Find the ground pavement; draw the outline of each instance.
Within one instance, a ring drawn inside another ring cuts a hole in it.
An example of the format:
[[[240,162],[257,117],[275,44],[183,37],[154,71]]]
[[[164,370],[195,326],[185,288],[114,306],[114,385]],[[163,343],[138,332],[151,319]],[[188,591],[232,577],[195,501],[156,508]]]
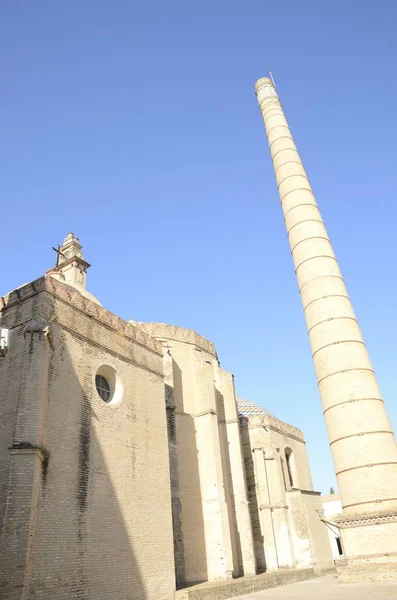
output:
[[[340,584],[334,574],[329,576],[313,579],[252,593],[238,597],[238,600],[397,600],[397,583],[391,583],[387,582],[379,583],[347,584]]]

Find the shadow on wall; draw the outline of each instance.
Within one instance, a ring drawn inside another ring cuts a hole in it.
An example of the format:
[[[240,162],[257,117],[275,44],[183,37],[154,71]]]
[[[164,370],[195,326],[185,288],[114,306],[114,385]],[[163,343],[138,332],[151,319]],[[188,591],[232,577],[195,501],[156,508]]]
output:
[[[96,599],[110,597],[114,594],[121,598],[145,599],[147,595],[134,554],[133,545],[139,543],[139,538],[131,535],[136,528],[135,518],[126,523],[126,511],[136,512],[133,501],[136,492],[133,488],[136,477],[136,468],[133,451],[128,462],[123,456],[123,491],[119,490],[124,505],[121,509],[115,486],[119,477],[112,479],[110,471],[119,471],[122,466],[116,459],[117,452],[113,451],[114,461],[106,460],[101,449],[102,443],[96,432],[96,421],[105,415],[106,441],[115,451],[119,445],[120,455],[126,454],[118,432],[118,421],[122,414],[98,415],[92,407],[92,397],[96,390],[89,394],[82,388],[76,375],[72,383],[70,376],[75,370],[65,350],[60,358],[52,355],[50,370],[57,372],[64,371],[68,373],[68,386],[62,407],[54,407],[58,414],[48,415],[51,426],[50,439],[43,443],[51,451],[45,485],[43,485],[37,529],[38,538],[34,553],[34,563],[32,593],[48,585],[46,581],[36,578],[44,565],[60,579],[57,585],[57,598],[61,598],[59,584],[63,581],[64,597]],[[50,384],[48,413],[51,413],[52,392],[57,388],[54,395],[58,404],[61,399],[58,393],[64,388],[59,374],[57,380]],[[93,376],[88,362],[81,377],[88,383],[83,387],[90,389]],[[129,400],[128,419],[132,420],[133,401]],[[56,555],[64,558],[61,565],[57,566]],[[130,501],[124,494],[130,488]],[[112,411],[113,406],[105,406],[105,410]],[[51,541],[47,534],[51,526]],[[124,403],[129,394],[126,389]],[[62,365],[56,365],[57,360],[61,360]],[[50,554],[47,550],[48,546],[53,549]],[[45,547],[42,541],[47,540]]]
[[[55,323],[51,326],[51,346],[49,350],[48,380],[43,382],[42,410],[45,415],[41,442],[49,457],[41,464],[33,454],[22,458],[41,471],[38,486],[38,507],[36,520],[19,514],[11,503],[7,508],[9,518],[20,519],[16,524],[5,520],[2,535],[3,579],[1,583],[0,598],[10,600],[25,597],[38,599],[45,598],[92,600],[110,599],[137,600],[172,597],[162,593],[161,569],[156,580],[156,517],[162,519],[165,511],[156,511],[156,495],[150,496],[150,446],[138,453],[134,439],[138,428],[148,428],[148,418],[143,402],[136,407],[137,395],[125,384],[123,401],[117,406],[108,405],[97,397],[92,366],[95,362],[95,348],[76,336],[67,333]],[[24,352],[25,368],[29,369],[40,351],[40,345],[49,342],[30,333],[31,340],[26,340],[25,323],[12,330],[10,347],[2,365],[4,381],[13,374],[12,366],[18,359],[18,353]],[[24,500],[35,494],[33,468],[17,473],[20,455],[12,455],[16,471],[10,478],[15,484],[14,494],[22,493]],[[11,383],[9,389],[0,391],[1,410],[16,400]],[[4,440],[8,447],[30,440],[12,439]],[[70,340],[73,344],[73,361],[67,350]],[[25,379],[25,396],[29,397],[29,381]],[[32,395],[28,401],[40,403],[40,399]]]
[[[266,562],[264,550],[264,541],[261,530],[260,513],[257,498],[253,457],[253,450],[251,444],[248,427],[248,419],[244,417],[240,417],[240,428],[246,475],[248,496],[251,518],[255,551],[256,565],[258,574],[266,571]]]
[[[167,417],[167,428],[169,452],[170,479],[171,481],[171,495],[173,534],[174,556],[174,562],[176,581],[176,587],[179,588],[184,586],[186,582],[185,555],[182,525],[182,507],[180,497],[180,487],[179,482],[180,476],[179,472],[177,440],[176,431],[176,420],[174,396],[174,390],[172,386],[165,384],[165,394]]]

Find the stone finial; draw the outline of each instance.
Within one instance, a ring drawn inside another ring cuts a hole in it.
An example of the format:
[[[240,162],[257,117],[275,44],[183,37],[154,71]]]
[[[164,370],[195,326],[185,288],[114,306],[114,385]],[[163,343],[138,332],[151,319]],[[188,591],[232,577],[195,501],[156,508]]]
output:
[[[60,250],[58,265],[62,264],[74,257],[83,259],[83,255],[81,251],[82,247],[77,237],[73,233],[69,233],[65,238],[61,247]]]

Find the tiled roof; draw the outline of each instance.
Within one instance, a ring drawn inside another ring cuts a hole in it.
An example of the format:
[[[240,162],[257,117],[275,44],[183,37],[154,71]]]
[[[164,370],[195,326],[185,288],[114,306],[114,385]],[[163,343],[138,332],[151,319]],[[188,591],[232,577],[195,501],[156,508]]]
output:
[[[237,403],[238,410],[240,415],[248,417],[254,415],[266,415],[273,416],[270,412],[265,409],[246,399],[238,398]]]

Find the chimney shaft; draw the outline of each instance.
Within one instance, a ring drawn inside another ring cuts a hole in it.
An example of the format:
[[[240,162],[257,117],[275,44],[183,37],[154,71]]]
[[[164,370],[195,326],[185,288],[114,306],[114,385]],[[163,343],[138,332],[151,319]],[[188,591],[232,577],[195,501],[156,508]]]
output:
[[[392,579],[397,579],[397,446],[371,362],[329,238],[312,190],[301,161],[274,86],[270,78],[262,78],[257,81],[255,89],[265,125],[279,193],[309,336],[317,378],[343,509],[340,525],[345,554],[344,564],[340,563],[338,571],[342,581],[362,581],[372,568],[368,569],[369,556],[375,554],[382,557],[389,553],[395,553]],[[375,579],[392,566],[383,568],[382,559],[375,564]]]

